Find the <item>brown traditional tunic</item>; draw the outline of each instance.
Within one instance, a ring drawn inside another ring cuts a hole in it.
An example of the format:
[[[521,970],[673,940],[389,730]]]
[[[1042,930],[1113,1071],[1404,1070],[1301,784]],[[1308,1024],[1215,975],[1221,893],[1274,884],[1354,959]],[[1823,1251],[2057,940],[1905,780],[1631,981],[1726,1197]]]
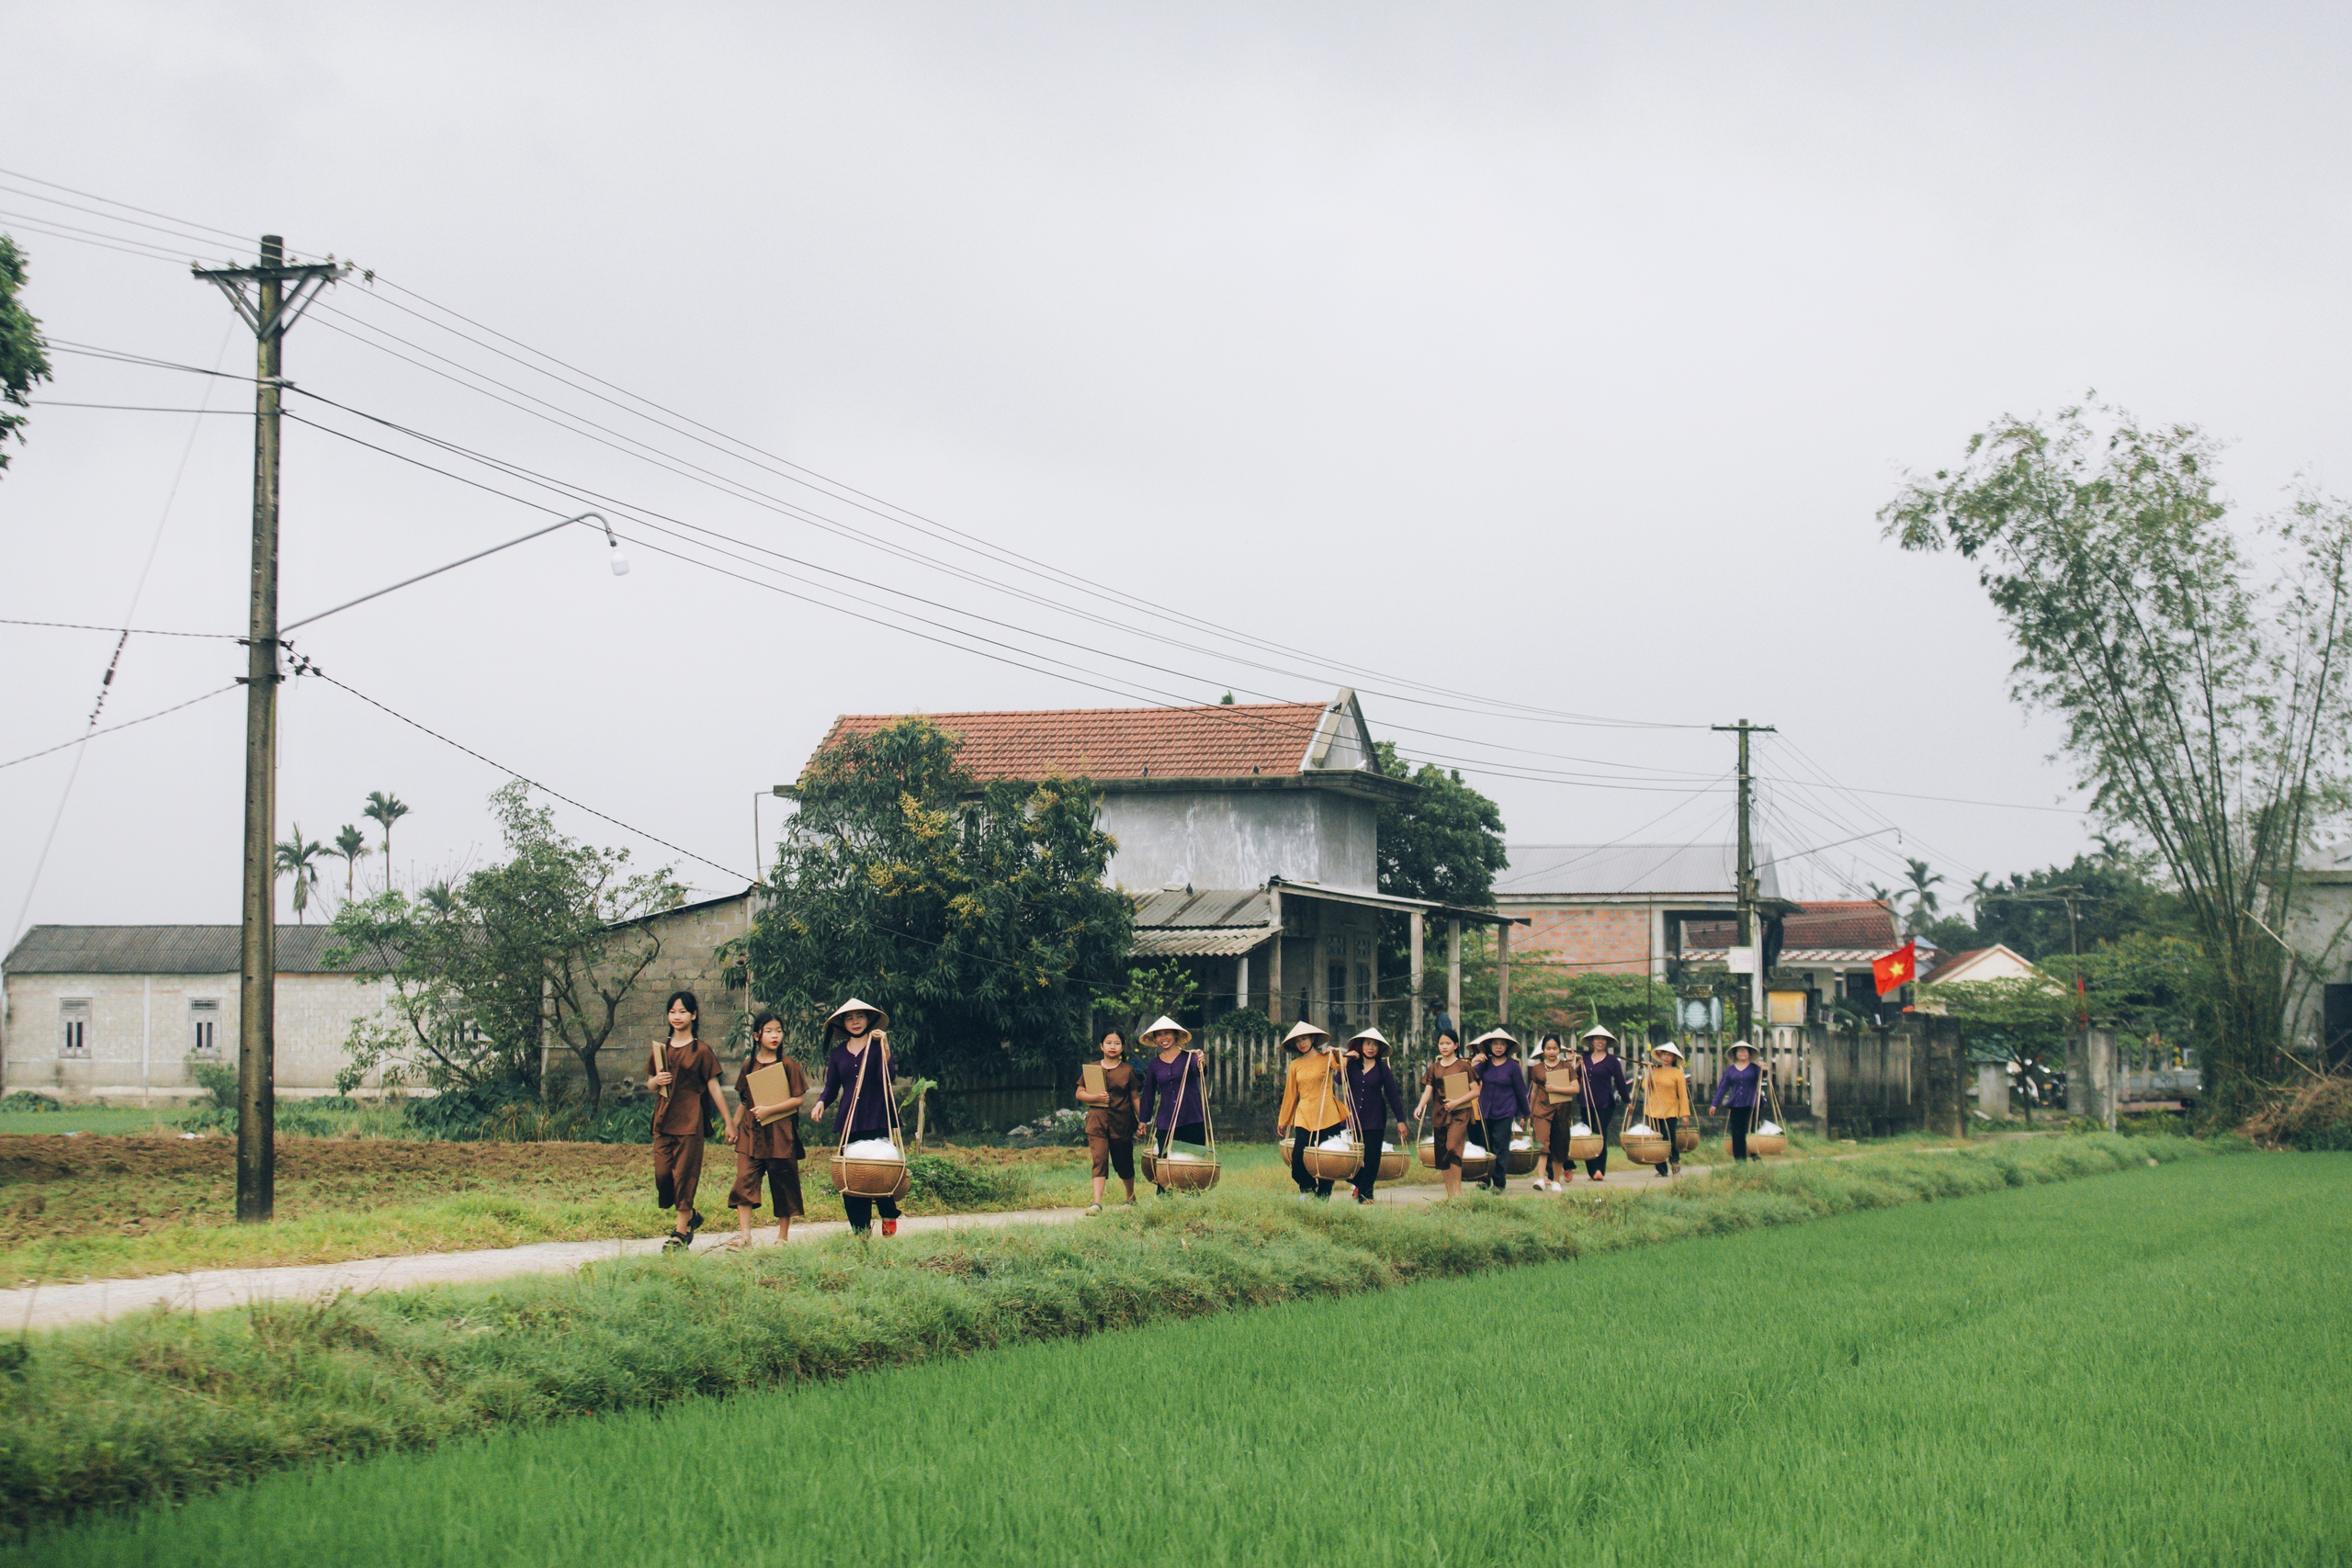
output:
[[[1424,1074],[1422,1083],[1430,1091],[1430,1128],[1434,1140],[1435,1168],[1442,1170],[1459,1168],[1466,1146],[1467,1135],[1476,1107],[1476,1099],[1456,1110],[1447,1111],[1443,1104],[1446,1095],[1442,1079],[1454,1075],[1468,1077],[1471,1064],[1459,1056],[1450,1066],[1432,1062]]]
[[[1137,1133],[1138,1116],[1135,1099],[1139,1078],[1134,1065],[1123,1060],[1114,1066],[1103,1066],[1103,1077],[1109,1102],[1105,1105],[1089,1105],[1083,1129],[1089,1139],[1102,1138],[1132,1142]],[[1082,1073],[1078,1087],[1085,1088]]]
[[[801,1217],[803,1209],[798,1167],[803,1155],[797,1110],[763,1127],[750,1114],[752,1103],[747,1082],[757,1063],[757,1051],[741,1065],[733,1088],[743,1111],[738,1121],[736,1177],[728,1200],[733,1208],[758,1209],[764,1177],[776,1216]],[[806,1097],[808,1081],[800,1063],[785,1056],[778,1063],[786,1070],[791,1099]]]
[[[723,1070],[710,1048],[697,1038],[682,1046],[673,1042],[662,1050],[664,1068],[674,1075],[665,1101],[658,1099],[652,1134],[658,1207],[674,1208],[682,1217],[697,1213],[695,1202],[702,1169],[706,1143],[707,1086],[721,1078]]]

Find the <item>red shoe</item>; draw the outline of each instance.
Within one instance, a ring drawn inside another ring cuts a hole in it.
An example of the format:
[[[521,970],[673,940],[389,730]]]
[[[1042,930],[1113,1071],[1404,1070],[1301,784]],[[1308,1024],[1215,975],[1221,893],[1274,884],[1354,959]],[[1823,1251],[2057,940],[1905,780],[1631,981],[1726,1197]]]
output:
[[[1605,1181],[1605,1173],[1592,1173],[1589,1179],[1593,1182],[1597,1183]]]
[[[882,1235],[886,1237],[896,1236],[899,1221],[891,1219],[884,1219],[881,1223]]]

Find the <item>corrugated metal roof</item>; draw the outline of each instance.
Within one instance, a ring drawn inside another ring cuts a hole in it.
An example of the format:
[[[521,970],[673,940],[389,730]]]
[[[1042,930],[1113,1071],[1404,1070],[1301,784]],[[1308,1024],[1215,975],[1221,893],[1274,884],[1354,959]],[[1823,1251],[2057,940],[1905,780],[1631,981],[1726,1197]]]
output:
[[[1843,900],[1805,903],[1783,920],[1783,943],[1787,949],[1825,950],[1871,947],[1878,954],[1900,945],[1894,916],[1888,906],[1876,900]],[[1732,944],[1735,928],[1731,922],[1692,923],[1685,927],[1683,941],[1686,949],[1724,948]]]
[[[1238,957],[1269,941],[1275,933],[1272,927],[1207,929],[1178,928],[1138,929],[1134,935],[1132,953],[1146,957]]]
[[[1507,843],[1508,868],[1495,878],[1492,890],[1498,898],[1599,898],[1647,896],[1732,899],[1736,898],[1736,844],[1529,844]],[[1759,896],[1778,898],[1776,867],[1762,863],[1758,874]],[[1770,846],[1758,842],[1752,852],[1759,863],[1772,859]]]
[[[1272,919],[1271,898],[1263,889],[1164,891],[1145,896],[1137,903],[1134,921],[1138,932],[1149,928],[1215,928],[1269,925]]]
[[[6,971],[22,974],[148,974],[222,975],[237,973],[241,964],[241,928],[235,925],[38,926],[28,929],[5,961]],[[277,970],[282,974],[353,973],[358,965],[327,964],[324,952],[332,943],[328,926],[277,926]]]

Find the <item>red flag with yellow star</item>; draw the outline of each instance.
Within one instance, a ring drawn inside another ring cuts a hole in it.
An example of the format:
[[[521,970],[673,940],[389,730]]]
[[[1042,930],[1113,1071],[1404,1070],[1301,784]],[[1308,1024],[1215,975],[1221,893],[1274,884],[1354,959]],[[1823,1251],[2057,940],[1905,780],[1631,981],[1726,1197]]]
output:
[[[1873,960],[1873,974],[1876,989],[1881,996],[1884,996],[1917,979],[1916,941]]]

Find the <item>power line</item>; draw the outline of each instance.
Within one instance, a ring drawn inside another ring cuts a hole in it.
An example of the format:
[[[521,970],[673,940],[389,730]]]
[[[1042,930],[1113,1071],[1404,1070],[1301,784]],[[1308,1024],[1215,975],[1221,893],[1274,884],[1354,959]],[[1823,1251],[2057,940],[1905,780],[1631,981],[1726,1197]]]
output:
[[[90,200],[94,200],[153,218],[161,218],[187,229],[206,231],[242,244],[249,237],[198,222],[181,219],[14,170],[0,168],[0,175],[25,181]]]
[[[0,763],[0,770],[82,745],[90,739],[121,731],[162,717],[238,689],[239,682],[232,682],[164,709],[107,728],[90,730],[73,739]]]
[[[304,660],[298,661],[293,673],[316,677],[424,734],[527,785],[647,840],[717,870],[749,886],[761,880],[755,876],[749,876],[583,803],[519,773],[329,675],[311,661]]]
[[[197,638],[238,641],[243,640],[233,634],[225,634],[124,627],[85,623],[66,623],[40,620],[0,618],[0,625],[47,628],[98,631],[114,634]]]
[[[1227,683],[1194,672],[1170,668],[1093,645],[1058,637],[1030,626],[1018,625],[800,558],[623,500],[610,494],[555,478],[364,411],[318,393],[297,388],[306,397],[506,475],[545,488],[576,501],[594,501],[666,534],[671,530],[657,527],[662,523],[764,555],[810,571],[814,571],[871,592],[891,594],[929,609],[960,616],[1020,636],[1114,659],[1144,670],[1211,687]],[[1429,730],[1411,726],[1390,723],[1386,728],[1467,744],[1493,750],[1510,751],[1530,756],[1584,761],[1590,760]],[[448,471],[349,435],[331,425],[288,414],[290,418],[375,450],[455,479]],[[1556,769],[1542,769],[1528,774],[1557,775],[1563,781],[1590,781],[1590,787],[1625,788],[1634,786]],[[1641,768],[1631,764],[1603,763],[1616,769],[1656,778],[1698,778],[1705,775]],[[1487,765],[1483,761],[1428,751],[1421,760],[1447,761],[1474,766]],[[766,571],[778,570],[695,540],[694,544]],[[1250,694],[1276,701],[1284,700],[1276,694],[1257,691]],[[493,487],[477,486],[510,499],[517,499]],[[805,583],[807,580],[780,570],[778,574]],[[1295,671],[1276,671],[1298,679],[1310,679]],[[1049,655],[1031,653],[1032,657],[1051,659]]]

